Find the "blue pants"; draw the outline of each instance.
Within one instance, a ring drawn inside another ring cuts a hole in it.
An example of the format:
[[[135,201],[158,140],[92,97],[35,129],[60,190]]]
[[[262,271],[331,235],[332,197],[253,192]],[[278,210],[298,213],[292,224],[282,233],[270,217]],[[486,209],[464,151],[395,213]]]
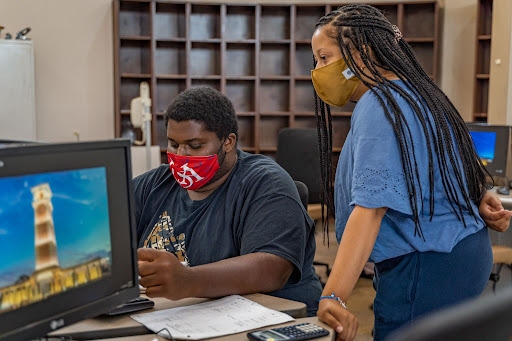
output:
[[[408,325],[417,318],[425,314],[478,296],[483,292],[490,275],[493,261],[491,245],[487,228],[482,230],[463,239],[454,247],[450,253],[428,252],[415,252],[375,264],[374,287],[376,291],[376,297],[374,301],[374,313],[375,317],[374,340],[378,341],[384,340],[389,333],[402,326]]]

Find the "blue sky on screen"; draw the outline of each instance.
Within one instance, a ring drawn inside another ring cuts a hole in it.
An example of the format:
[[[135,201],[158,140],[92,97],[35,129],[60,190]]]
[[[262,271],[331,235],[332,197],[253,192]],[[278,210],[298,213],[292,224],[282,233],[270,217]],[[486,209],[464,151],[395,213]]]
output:
[[[111,250],[106,177],[105,167],[13,177],[0,178],[0,247],[2,251],[2,262],[0,262],[0,287],[11,284],[22,274],[29,275],[34,271],[35,264],[34,235],[34,211],[32,206],[33,196],[30,188],[44,183],[48,183],[52,192],[53,218],[57,243],[57,250],[60,267],[65,268],[81,263],[95,255],[106,256]]]
[[[470,131],[471,136],[475,144],[476,149],[478,154],[480,158],[490,161],[494,159],[496,139],[496,133],[494,132]]]

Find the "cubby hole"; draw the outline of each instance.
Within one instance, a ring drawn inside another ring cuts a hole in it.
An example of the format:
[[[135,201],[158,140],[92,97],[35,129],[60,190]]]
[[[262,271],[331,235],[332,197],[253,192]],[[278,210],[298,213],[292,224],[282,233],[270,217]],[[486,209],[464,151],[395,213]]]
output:
[[[186,89],[186,84],[185,80],[175,79],[158,79],[157,82],[155,105],[157,112],[164,112],[172,101],[173,101],[178,94]]]
[[[185,43],[175,42],[157,42],[155,54],[155,71],[157,75],[186,75],[186,66]]]
[[[489,74],[490,72],[490,63],[491,45],[491,41],[489,40],[480,40],[476,43],[478,44],[477,57],[476,55],[477,61],[477,74]]]
[[[420,64],[424,70],[428,75],[434,75],[434,50],[432,42],[418,42],[412,43],[411,41],[410,45],[414,53]]]
[[[478,2],[478,9],[479,13],[478,22],[478,35],[492,35],[492,11],[493,5],[492,7],[493,1],[491,0],[483,0]]]
[[[295,30],[294,32],[295,36],[295,40],[303,41],[306,40],[311,40],[317,21],[325,14],[325,6],[297,6],[296,11]]]
[[[260,84],[259,95],[259,111],[263,113],[278,112],[289,112],[289,81],[267,80],[262,80]]]
[[[314,90],[312,82],[309,80],[295,80],[295,112],[314,112]]]
[[[130,119],[130,115],[122,115],[121,118],[121,130],[119,134],[122,138],[126,138],[130,139],[141,140],[142,138],[142,132],[141,128],[137,128],[133,127],[133,126]]]
[[[404,13],[403,28],[400,28],[405,38],[433,38],[435,23],[435,3],[428,3],[424,4],[418,3],[420,4],[410,4],[404,5]]]
[[[290,75],[290,67],[289,63],[290,59],[289,44],[268,44],[262,43],[260,51],[260,76],[275,76]]]
[[[192,9],[190,19],[190,38],[193,40],[203,40],[220,38],[220,6],[210,5],[192,5]]]
[[[149,41],[143,41],[121,40],[119,55],[120,70],[121,74],[125,73],[136,74],[149,74],[150,72],[151,59],[150,56],[150,45]]]
[[[121,38],[126,37],[149,36],[151,31],[150,28],[150,16],[149,3],[120,1],[119,18],[119,34]]]
[[[259,146],[261,149],[270,148],[277,148],[277,144],[278,132],[283,128],[287,128],[289,125],[289,118],[285,116],[270,116],[266,117],[264,116],[260,118],[259,135]]]
[[[192,43],[192,48],[190,54],[190,60],[192,61],[190,64],[190,74],[193,76],[220,75],[220,43],[199,43],[195,42],[197,43]]]
[[[372,7],[373,6],[380,10],[392,24],[397,25],[398,23],[398,18],[397,9],[398,9],[396,5],[373,5],[372,3]]]
[[[340,155],[340,153],[338,152],[333,152],[332,156],[331,163],[332,174],[336,174],[336,171]],[[331,200],[334,200],[333,196],[332,198],[331,196]]]
[[[314,117],[295,117],[294,128],[311,128],[316,129],[317,127],[316,121],[316,117],[312,116]]]
[[[333,151],[340,151],[345,141],[347,136],[350,129],[350,117],[332,117],[333,146]],[[295,117],[294,128],[310,128],[317,129],[316,118],[317,117],[311,116],[307,117]]]
[[[185,38],[185,5],[181,4],[164,3],[156,2],[156,12],[154,18],[154,34],[156,39],[168,39]]]
[[[332,121],[333,143],[333,151],[340,151],[343,146],[350,130],[350,117],[332,117]]]
[[[255,112],[255,81],[237,80],[227,80],[226,85],[226,96],[230,99],[234,106],[234,107],[237,112]]]
[[[474,112],[479,113],[487,113],[488,111],[489,89],[489,80],[487,79],[476,79],[475,103],[475,105]]]
[[[140,96],[140,83],[144,81],[148,82],[151,80],[148,78],[121,78],[120,83],[120,111],[130,111],[131,100],[135,98]],[[151,98],[151,92],[150,95]]]
[[[296,43],[295,60],[295,76],[311,76],[311,71],[314,67],[313,53],[310,44],[302,44]]]
[[[160,115],[161,116],[156,116],[156,120],[154,129],[155,133],[155,140],[157,144],[162,149],[166,149],[167,147],[167,132],[165,124],[164,116]]]
[[[224,67],[226,76],[255,76],[255,44],[228,43],[226,47],[226,54]]]
[[[262,6],[261,9],[260,32],[260,40],[285,40],[290,39],[290,7],[286,6],[285,7],[273,6]]]
[[[255,118],[252,116],[237,116],[238,128],[238,145],[237,147],[243,150],[247,149],[252,151],[255,145],[254,141],[255,135],[254,136],[255,130]]]
[[[277,152],[273,151],[263,150],[265,151],[261,151],[261,154],[267,157],[268,157],[273,160],[276,161]]]
[[[229,41],[244,40],[255,39],[255,7],[251,6],[227,6],[226,21],[225,25],[224,38]]]
[[[208,86],[213,88],[219,91],[221,91],[221,89],[220,80],[214,80],[196,79],[192,79],[191,82],[191,88],[198,87]]]

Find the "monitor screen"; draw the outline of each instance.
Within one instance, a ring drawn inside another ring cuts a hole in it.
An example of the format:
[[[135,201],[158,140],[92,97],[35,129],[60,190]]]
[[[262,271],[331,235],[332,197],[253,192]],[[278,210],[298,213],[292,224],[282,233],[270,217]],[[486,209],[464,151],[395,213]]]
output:
[[[492,176],[503,177],[506,175],[506,167],[508,154],[509,134],[510,127],[508,126],[491,125],[487,124],[467,123],[467,126],[474,143],[476,151],[489,172]]]
[[[20,340],[43,336],[49,332],[74,322],[106,312],[110,308],[138,296],[133,209],[129,147],[129,141],[117,140],[113,141],[35,145],[0,149],[0,246],[3,255],[0,267],[0,339]]]
[[[485,165],[492,163],[495,157],[496,137],[496,132],[488,132],[474,131],[470,131],[471,136],[475,145],[476,150],[479,156],[482,160]]]

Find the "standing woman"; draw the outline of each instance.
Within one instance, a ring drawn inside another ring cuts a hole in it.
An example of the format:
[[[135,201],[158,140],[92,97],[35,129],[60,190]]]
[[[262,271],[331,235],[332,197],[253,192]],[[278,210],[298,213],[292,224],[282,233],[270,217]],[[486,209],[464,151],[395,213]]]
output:
[[[423,70],[397,27],[391,24],[380,11],[370,5],[347,5],[326,15],[318,21],[311,42],[316,65],[312,73],[321,153],[322,179],[324,190],[323,200],[330,206],[331,177],[332,129],[329,105],[343,107],[349,100],[357,101],[351,120],[351,127],[341,153],[337,168],[334,186],[336,236],[340,244],[333,268],[320,300],[318,317],[338,331],[338,339],[351,340],[356,336],[358,321],[344,306],[368,258],[375,263],[375,279],[376,297],[374,303],[375,323],[374,340],[382,340],[392,331],[426,313],[479,295],[486,285],[492,266],[492,250],[486,225],[479,214],[479,205],[486,192],[486,171],[475,151],[470,135],[463,120],[451,102]],[[511,214],[502,210],[492,197],[487,200],[487,213],[507,225]]]

